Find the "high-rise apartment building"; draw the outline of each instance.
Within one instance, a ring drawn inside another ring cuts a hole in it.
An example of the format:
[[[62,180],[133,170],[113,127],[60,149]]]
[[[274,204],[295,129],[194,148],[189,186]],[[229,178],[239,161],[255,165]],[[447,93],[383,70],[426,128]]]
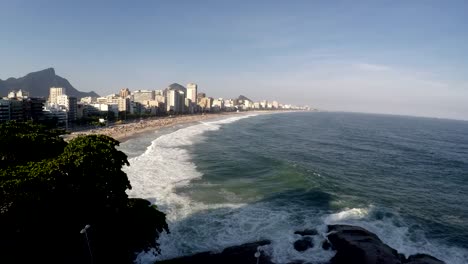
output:
[[[58,96],[57,96],[55,104],[61,106],[65,107],[67,110],[69,106],[69,99],[68,95],[63,94]]]
[[[134,102],[144,103],[146,101],[151,101],[155,99],[155,91],[143,90],[137,90],[132,93]]]
[[[10,100],[0,99],[0,122],[8,121],[11,119],[10,114]]]
[[[187,87],[187,98],[191,100],[192,103],[196,103],[197,101],[197,84],[193,83],[188,83],[186,89]]]
[[[57,104],[57,100],[58,96],[67,94],[65,88],[59,87],[51,87],[50,89],[49,100],[49,104]]]
[[[178,91],[176,90],[168,90],[167,93],[167,102],[166,104],[167,108],[167,112],[171,112],[177,113],[179,108],[181,107],[179,106],[180,100],[180,96]]]
[[[125,89],[121,89],[119,95],[121,98],[127,98],[131,94],[128,88],[123,88]]]

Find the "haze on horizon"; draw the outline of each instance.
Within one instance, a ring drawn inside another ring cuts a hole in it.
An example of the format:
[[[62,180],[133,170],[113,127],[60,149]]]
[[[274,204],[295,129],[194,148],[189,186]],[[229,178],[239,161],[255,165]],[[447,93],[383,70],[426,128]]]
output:
[[[235,97],[241,94],[255,100],[265,99],[310,106],[326,110],[382,113],[451,118],[468,120],[468,15],[468,1],[227,1],[141,1],[137,3],[114,1],[54,1],[1,1],[0,32],[2,36],[0,43],[0,79],[23,76],[28,73],[54,66],[58,75],[68,79],[80,91],[94,91],[102,95],[118,92],[119,88],[142,89],[162,89],[174,82],[181,83],[196,82],[202,91],[213,97]]]

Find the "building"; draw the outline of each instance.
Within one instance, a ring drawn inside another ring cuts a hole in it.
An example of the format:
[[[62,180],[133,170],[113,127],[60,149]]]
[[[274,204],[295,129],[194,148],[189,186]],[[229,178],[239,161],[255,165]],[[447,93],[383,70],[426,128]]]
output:
[[[10,100],[4,99],[0,99],[0,122],[3,122],[11,120],[10,113]]]
[[[197,93],[197,99],[206,97],[206,93],[200,92],[201,93]]]
[[[106,104],[108,102],[108,98],[106,97],[100,97],[96,98],[96,103],[99,104]]]
[[[163,90],[155,90],[155,96],[163,96],[164,94]]]
[[[91,106],[95,109],[97,109],[99,114],[109,114],[111,111],[116,118],[118,115],[119,109],[117,104],[102,104],[96,103],[98,104],[93,104],[89,105]],[[93,111],[94,112],[93,114],[97,113],[94,111]]]
[[[249,100],[244,100],[243,103],[243,109],[249,109],[253,107],[253,102],[252,102]]]
[[[66,108],[67,110],[69,107],[69,99],[68,95],[63,94],[58,96],[57,95],[56,102],[54,105],[62,106]]]
[[[68,116],[67,121],[70,122],[75,121],[77,118],[77,98],[68,96],[68,95],[63,94],[58,96],[57,95],[56,104],[52,104],[52,106],[57,106],[59,107],[55,107],[53,108],[65,109],[68,114]]]
[[[75,97],[68,97],[68,105],[67,109],[68,113],[68,121],[71,122],[76,120],[77,118],[77,98]]]
[[[29,92],[23,91],[20,89],[17,91],[14,90],[9,92],[7,97],[11,99],[26,98],[30,97],[29,96]]]
[[[128,88],[123,88],[125,89],[121,89],[119,95],[119,97],[124,98],[126,98],[131,95],[131,93]]]
[[[133,101],[142,103],[145,101],[151,101],[155,99],[155,91],[145,90],[137,90],[132,93]]]
[[[24,116],[25,120],[42,121],[44,120],[44,111],[43,113],[45,102],[46,101],[44,98],[30,97],[29,98],[25,98],[21,101],[23,101]]]
[[[46,118],[53,120],[57,121],[56,122],[57,127],[62,127],[66,129],[68,129],[68,114],[66,110],[52,107],[45,110],[44,109],[44,114]]]
[[[212,107],[217,107],[221,110],[225,108],[225,102],[223,98],[217,98],[219,99],[214,99],[212,103]]]
[[[93,98],[91,97],[84,97],[80,99],[80,102],[83,103],[89,104],[93,103]]]
[[[10,99],[10,120],[15,120],[24,121],[25,119],[25,114],[23,104],[23,100],[12,99],[11,101]]]
[[[118,110],[119,112],[123,112],[130,113],[130,98],[124,97],[122,97],[117,99]]]
[[[278,101],[273,101],[272,103],[272,107],[276,109],[279,109],[279,105]]]
[[[189,83],[188,85],[187,83],[187,98],[191,100],[191,102],[197,102],[197,88],[198,88],[197,84],[193,83]]]
[[[50,90],[49,98],[48,103],[52,105],[55,104],[57,104],[57,100],[58,96],[67,94],[65,88],[59,87],[51,87]]]
[[[180,113],[184,113],[189,110],[185,107],[187,91],[187,88],[177,83],[174,83],[170,85],[164,90],[164,93],[166,97],[166,110],[167,112]]]
[[[180,107],[181,109],[180,102],[180,95],[179,91],[175,90],[168,90],[167,93],[167,100],[166,107],[167,105],[166,111],[168,112],[179,113]]]
[[[213,102],[213,98],[209,97],[203,97],[199,99],[199,104],[198,104],[202,110],[203,111],[211,111],[212,104]]]

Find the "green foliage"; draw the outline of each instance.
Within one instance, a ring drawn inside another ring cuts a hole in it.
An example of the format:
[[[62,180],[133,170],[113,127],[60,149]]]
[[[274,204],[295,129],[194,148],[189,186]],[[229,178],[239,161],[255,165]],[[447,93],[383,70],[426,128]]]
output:
[[[52,131],[40,126],[27,123],[8,123],[0,125],[0,153],[2,157],[0,169],[0,233],[0,246],[4,251],[0,256],[0,263],[26,263],[31,261],[45,263],[85,263],[90,261],[85,238],[79,231],[87,224],[92,225],[88,232],[95,263],[130,263],[134,256],[134,252],[158,246],[156,242],[159,232],[168,231],[164,214],[151,207],[148,201],[140,199],[128,199],[125,190],[132,188],[126,174],[122,171],[122,167],[129,164],[126,155],[115,148],[120,143],[112,138],[102,135],[83,136],[75,138],[67,144],[60,136],[61,131]],[[11,146],[23,146],[19,150]],[[29,254],[21,254],[26,250]]]
[[[21,122],[11,121],[9,122],[0,124],[0,168],[7,166],[15,165],[31,161],[37,161],[54,157],[61,153],[66,144],[60,136],[66,132],[62,130],[46,130],[44,126],[34,124],[30,122]]]
[[[126,155],[122,152],[115,149],[119,142],[112,138],[102,135],[91,135],[78,137],[71,141],[66,147],[62,155],[58,158],[68,173],[68,177],[74,185],[71,191],[80,192],[96,201],[115,202],[125,202],[127,198],[125,190],[132,188],[126,174],[120,169],[125,165],[129,165]]]

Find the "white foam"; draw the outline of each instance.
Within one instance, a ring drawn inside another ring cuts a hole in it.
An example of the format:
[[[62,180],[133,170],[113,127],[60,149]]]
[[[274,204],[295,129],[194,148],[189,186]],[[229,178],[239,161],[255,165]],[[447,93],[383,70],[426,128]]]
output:
[[[323,229],[326,229],[325,225],[336,224],[348,224],[362,227],[376,234],[383,242],[396,249],[399,253],[403,253],[407,257],[419,253],[425,253],[436,257],[450,264],[464,264],[468,263],[468,250],[455,247],[449,247],[436,242],[428,240],[423,233],[415,234],[411,234],[408,228],[398,215],[376,219],[371,215],[378,209],[373,206],[365,208],[352,208],[333,214],[323,216],[324,225]]]
[[[284,263],[290,260],[302,260],[324,262],[333,256],[333,252],[326,252],[321,249],[322,238],[317,237],[315,242],[317,246],[302,253],[295,250],[292,243],[301,237],[293,233],[298,225],[292,224],[296,219],[294,208],[284,209],[279,209],[263,203],[249,204],[242,204],[236,195],[220,187],[220,191],[230,203],[216,204],[206,204],[192,200],[187,196],[176,193],[175,189],[188,184],[193,180],[202,177],[201,173],[196,170],[196,165],[191,162],[191,157],[186,147],[203,138],[203,132],[217,130],[224,124],[233,122],[251,115],[225,119],[213,122],[205,122],[175,131],[154,140],[144,153],[140,156],[130,159],[131,166],[125,169],[134,189],[128,192],[130,197],[141,197],[155,202],[159,209],[166,213],[170,234],[162,233],[159,239],[161,255],[156,255],[151,252],[141,252],[137,258],[137,263],[152,263],[156,260],[167,259],[203,251],[219,251],[227,247],[264,239],[271,239],[272,245],[263,247],[263,251],[269,253],[277,263]],[[302,223],[305,228],[313,223]]]
[[[309,262],[326,262],[334,255],[334,251],[323,251],[320,246],[324,238],[327,224],[351,224],[361,226],[377,234],[383,241],[406,255],[418,253],[427,253],[454,264],[468,263],[466,250],[446,247],[431,243],[425,239],[417,243],[411,241],[408,228],[394,224],[390,218],[375,220],[371,216],[375,208],[371,206],[364,208],[352,208],[335,214],[325,215],[322,220],[317,217],[322,214],[309,208],[279,208],[267,203],[242,204],[235,194],[220,187],[220,191],[229,202],[221,204],[207,204],[193,200],[189,197],[176,192],[176,188],[189,185],[191,181],[203,176],[192,161],[187,147],[203,139],[203,132],[219,130],[221,126],[253,115],[244,115],[211,122],[204,122],[161,136],[154,140],[142,155],[129,160],[132,166],[124,168],[134,189],[128,192],[130,197],[139,197],[154,201],[160,210],[166,213],[171,234],[162,233],[159,239],[161,254],[156,256],[149,252],[141,252],[137,259],[138,263],[152,263],[156,260],[167,259],[203,251],[220,251],[226,247],[263,239],[271,239],[272,245],[262,248],[272,256],[272,260],[277,263],[285,263],[295,260],[301,260]],[[319,225],[319,236],[314,237],[315,247],[302,253],[295,250],[292,243],[301,237],[294,234],[294,231],[313,227]],[[298,219],[299,214],[302,218]]]
[[[127,192],[130,197],[135,197],[144,198],[149,200],[155,202],[159,209],[165,212],[170,229],[173,233],[177,233],[178,228],[177,223],[197,212],[211,209],[224,208],[238,208],[243,204],[231,204],[207,205],[193,201],[188,197],[180,195],[175,192],[175,188],[189,184],[191,180],[199,178],[203,175],[197,171],[195,164],[192,163],[190,153],[184,148],[203,138],[202,134],[207,131],[212,131],[220,129],[221,125],[231,123],[241,119],[256,116],[254,115],[242,115],[211,122],[206,122],[180,129],[172,133],[161,136],[154,140],[142,155],[133,158],[129,160],[130,166],[124,168],[132,185],[132,189]],[[164,253],[162,257],[167,256],[171,257],[178,256],[177,248],[171,248],[173,245],[164,242],[167,235],[162,234],[161,239],[161,247]],[[153,257],[150,255],[140,254],[140,261],[150,261]],[[172,238],[165,240],[169,242]]]

